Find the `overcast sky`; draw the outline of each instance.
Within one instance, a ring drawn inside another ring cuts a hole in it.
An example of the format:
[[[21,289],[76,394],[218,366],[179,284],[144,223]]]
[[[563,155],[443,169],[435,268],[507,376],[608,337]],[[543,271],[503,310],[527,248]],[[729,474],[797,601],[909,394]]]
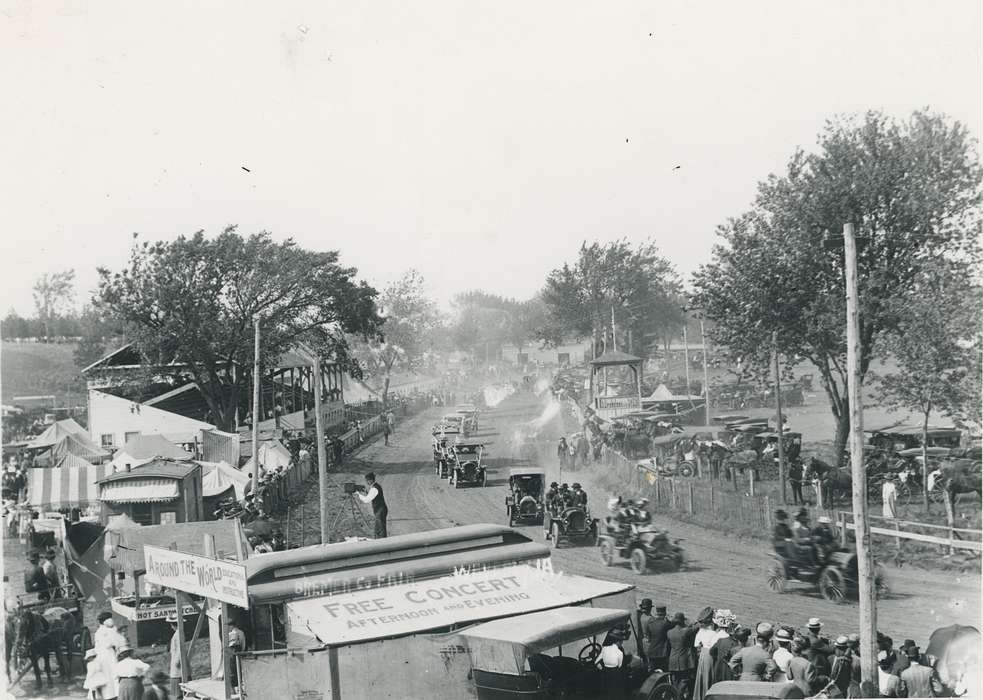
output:
[[[838,113],[880,109],[901,116],[926,105],[964,122],[983,136],[983,2],[863,2],[848,0],[752,2],[427,0],[354,2],[133,2],[1,0],[0,80],[5,92],[0,118],[0,227],[2,307],[32,313],[30,287],[37,274],[75,267],[82,301],[95,285],[97,266],[120,267],[126,259],[133,231],[152,241],[237,223],[243,233],[264,229],[313,248],[341,250],[343,260],[380,287],[409,267],[420,269],[441,301],[469,287],[525,298],[541,287],[547,271],[574,256],[582,239],[653,238],[684,274],[708,257],[717,224],[748,207],[757,181],[782,168],[796,146],[812,147],[825,119]]]

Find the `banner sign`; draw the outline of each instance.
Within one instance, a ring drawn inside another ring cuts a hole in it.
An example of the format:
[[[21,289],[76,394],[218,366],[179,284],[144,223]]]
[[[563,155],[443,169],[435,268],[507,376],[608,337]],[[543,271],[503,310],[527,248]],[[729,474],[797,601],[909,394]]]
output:
[[[248,600],[245,567],[239,563],[222,560],[146,545],[144,549],[145,555],[145,578],[147,582],[231,604],[248,609]]]
[[[151,607],[144,607],[134,610],[133,606],[121,603],[114,599],[111,603],[112,610],[125,618],[139,622],[154,620],[164,620],[168,615],[176,613],[176,605],[170,605]],[[195,608],[191,605],[183,605],[183,615],[187,617],[196,613]]]
[[[632,585],[556,573],[549,569],[524,564],[459,574],[431,580],[295,601],[287,604],[291,632],[316,636],[325,645],[339,645],[436,629],[451,625],[520,614],[579,603],[632,589]]]

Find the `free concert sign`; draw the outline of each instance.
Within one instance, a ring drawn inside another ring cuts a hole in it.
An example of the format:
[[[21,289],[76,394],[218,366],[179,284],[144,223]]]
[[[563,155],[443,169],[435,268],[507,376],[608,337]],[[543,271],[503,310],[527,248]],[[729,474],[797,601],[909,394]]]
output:
[[[148,582],[165,587],[214,599],[244,608],[248,608],[248,600],[245,567],[239,563],[215,559],[147,545],[144,549],[145,553],[145,578]]]
[[[408,634],[468,622],[514,615],[584,602],[598,597],[616,594],[632,589],[631,585],[561,574],[528,565],[514,565],[411,583],[288,602],[287,606],[291,632],[313,634],[325,644],[335,645]]]

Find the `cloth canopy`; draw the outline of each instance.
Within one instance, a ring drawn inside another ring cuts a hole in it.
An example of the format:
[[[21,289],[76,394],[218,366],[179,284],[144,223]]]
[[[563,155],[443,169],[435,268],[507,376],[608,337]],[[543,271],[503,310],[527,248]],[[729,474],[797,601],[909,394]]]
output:
[[[69,455],[73,455],[91,463],[103,460],[109,457],[110,453],[93,442],[85,433],[77,434],[72,433],[66,435],[50,448],[50,460],[53,465],[58,465],[66,459]]]
[[[215,430],[202,430],[202,450],[203,460],[210,463],[223,462],[233,465],[238,465],[240,458],[240,434]]]
[[[106,483],[101,485],[100,500],[115,503],[139,503],[171,501],[179,497],[178,481],[172,479],[150,478],[144,479],[130,479]]]
[[[242,501],[245,497],[245,490],[250,481],[248,474],[224,462],[210,462],[198,461],[202,468],[202,487],[203,497],[207,498],[220,495],[230,488],[234,488],[236,500]]]
[[[291,455],[289,451],[283,444],[276,440],[267,440],[259,444],[258,450],[260,459],[259,462],[264,471],[272,471],[279,467],[289,469],[291,465]],[[243,473],[248,474],[252,472],[255,461],[251,456],[242,468]]]
[[[56,422],[50,426],[40,435],[30,441],[27,445],[28,449],[35,449],[53,446],[59,442],[67,435],[86,435],[86,430],[70,417]]]
[[[127,464],[133,468],[149,462],[158,457],[175,460],[190,460],[192,455],[163,436],[158,434],[132,436],[115,456],[112,462],[115,471],[124,471]]]
[[[530,655],[547,651],[563,645],[600,635],[627,622],[630,613],[626,610],[586,607],[564,607],[505,618],[479,624],[462,631],[461,636],[466,639],[474,668],[487,671],[511,674],[521,674],[525,669],[526,660]]]
[[[292,633],[303,634],[306,629],[325,645],[343,645],[366,640],[402,636],[453,625],[513,616],[540,610],[579,604],[598,598],[633,590],[633,585],[562,574],[522,564],[374,589],[370,592],[375,606],[369,611],[360,606],[368,594],[365,590],[287,602],[287,611]]]
[[[92,464],[81,457],[77,456],[74,454],[69,453],[58,463],[53,466],[60,468],[84,468],[92,466]]]
[[[56,510],[76,507],[80,508],[99,504],[99,490],[95,482],[113,472],[110,464],[71,468],[28,468],[28,503],[35,508]]]

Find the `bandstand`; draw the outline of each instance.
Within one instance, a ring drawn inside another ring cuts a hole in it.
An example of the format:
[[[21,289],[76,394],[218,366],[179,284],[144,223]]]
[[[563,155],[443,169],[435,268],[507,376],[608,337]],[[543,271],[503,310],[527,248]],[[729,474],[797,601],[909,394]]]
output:
[[[612,350],[591,361],[589,405],[599,417],[606,420],[629,413],[642,410],[641,390],[643,359],[617,350]]]

